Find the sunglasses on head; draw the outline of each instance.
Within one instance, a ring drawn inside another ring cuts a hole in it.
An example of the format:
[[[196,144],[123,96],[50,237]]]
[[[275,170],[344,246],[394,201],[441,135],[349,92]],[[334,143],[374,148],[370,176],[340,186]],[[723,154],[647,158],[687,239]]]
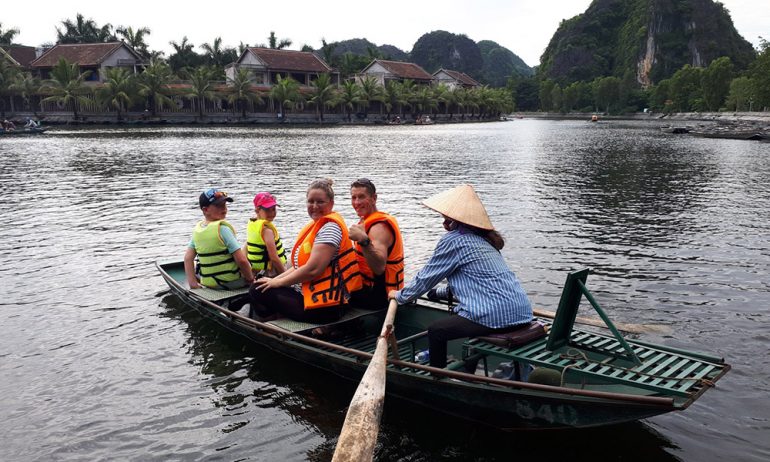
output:
[[[356,187],[364,187],[368,189],[373,193],[377,191],[373,183],[370,179],[366,178],[360,178],[356,180],[351,184],[351,188]]]
[[[221,191],[214,189],[210,189],[205,192],[206,197],[211,201],[216,200],[217,200],[224,197],[224,198],[228,197],[227,193],[223,191]]]

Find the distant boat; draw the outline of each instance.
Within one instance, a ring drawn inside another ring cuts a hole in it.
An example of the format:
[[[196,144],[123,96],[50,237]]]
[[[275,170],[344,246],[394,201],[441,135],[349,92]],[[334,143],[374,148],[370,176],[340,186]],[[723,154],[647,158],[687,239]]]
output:
[[[593,122],[598,122],[599,118],[598,115],[592,115],[590,121]]]
[[[0,129],[0,136],[8,136],[27,135],[31,135],[40,134],[46,131],[49,127],[37,127],[33,128],[19,128],[11,130]]]
[[[660,127],[661,131],[665,133],[678,134],[686,134],[690,132],[690,128],[686,127]]]

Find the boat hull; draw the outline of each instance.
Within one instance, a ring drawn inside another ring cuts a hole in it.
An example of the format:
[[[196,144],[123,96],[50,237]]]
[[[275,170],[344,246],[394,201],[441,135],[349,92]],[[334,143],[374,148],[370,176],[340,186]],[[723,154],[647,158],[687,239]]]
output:
[[[630,422],[676,410],[674,405],[663,400],[652,402],[638,402],[623,395],[608,392],[602,397],[581,395],[579,390],[541,385],[534,389],[532,384],[505,381],[506,387],[446,378],[437,378],[430,374],[420,373],[409,367],[410,363],[391,361],[387,374],[386,393],[390,396],[415,404],[423,408],[504,430],[583,428]],[[289,333],[283,335],[270,326],[243,318],[194,295],[160,267],[161,273],[174,294],[206,318],[258,345],[268,348],[287,357],[353,382],[359,382],[368,364],[367,360],[343,354],[331,348],[318,347],[319,341]],[[408,318],[411,307],[402,307],[398,315]],[[371,343],[373,348],[375,337]]]

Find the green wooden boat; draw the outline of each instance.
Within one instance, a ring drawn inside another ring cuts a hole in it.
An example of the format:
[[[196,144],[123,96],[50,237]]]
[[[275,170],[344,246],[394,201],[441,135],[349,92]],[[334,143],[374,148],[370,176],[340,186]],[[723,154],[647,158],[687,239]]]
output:
[[[425,301],[399,307],[395,323],[396,351],[389,360],[386,389],[388,395],[429,409],[505,430],[541,428],[545,429],[594,427],[632,421],[687,408],[731,368],[720,357],[626,339],[617,330],[585,286],[588,269],[568,274],[557,312],[553,320],[538,319],[549,333],[516,346],[510,346],[510,339],[479,338],[450,341],[449,352],[452,357],[444,370],[414,361],[416,353],[427,348],[427,325],[450,314],[446,305]],[[343,334],[332,340],[322,340],[311,337],[310,332],[316,325],[283,319],[267,322],[258,322],[234,311],[248,296],[245,289],[238,291],[187,288],[182,262],[157,263],[158,269],[174,294],[203,315],[233,332],[295,360],[356,383],[360,380],[375,348],[385,312],[353,309],[340,319],[338,328]],[[535,366],[535,372],[549,371],[550,384],[506,380],[489,376],[502,363]],[[585,297],[607,323],[609,333],[600,333],[574,328],[579,302]],[[469,360],[480,360],[476,374],[461,372]]]

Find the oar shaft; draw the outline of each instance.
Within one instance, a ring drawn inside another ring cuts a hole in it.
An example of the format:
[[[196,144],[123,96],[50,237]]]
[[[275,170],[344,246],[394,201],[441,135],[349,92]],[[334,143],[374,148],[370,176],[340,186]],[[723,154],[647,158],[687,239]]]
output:
[[[388,348],[388,336],[392,335],[393,323],[398,306],[396,300],[391,300],[376,346],[375,352],[351,401],[332,461],[336,462],[351,461],[355,462],[372,460],[374,449],[379,431],[379,427],[385,395],[385,384]]]

